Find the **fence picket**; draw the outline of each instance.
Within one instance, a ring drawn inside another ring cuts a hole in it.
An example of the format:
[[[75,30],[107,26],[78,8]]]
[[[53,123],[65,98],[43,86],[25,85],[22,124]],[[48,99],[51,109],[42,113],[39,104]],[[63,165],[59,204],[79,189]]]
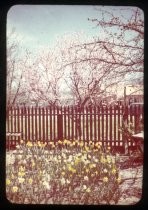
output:
[[[91,140],[95,142],[97,141],[101,141],[103,145],[116,146],[123,146],[125,137],[124,134],[118,129],[122,126],[123,128],[123,122],[129,123],[134,121],[135,132],[138,132],[139,126],[139,122],[140,118],[143,113],[139,106],[134,108],[132,113],[130,112],[128,107],[98,107],[86,107],[68,106],[60,107],[50,106],[45,108],[43,107],[18,107],[7,107],[7,113],[6,126],[7,132],[22,132],[22,137],[25,141],[30,140],[32,141],[43,140],[43,142],[56,141],[58,138],[63,139],[67,139],[89,141]],[[7,136],[7,141],[9,141],[9,144],[16,145],[16,141],[18,140],[16,136],[11,137]],[[133,142],[129,142],[129,146],[134,146]],[[60,124],[58,125],[59,120],[60,120]]]
[[[96,107],[93,107],[94,111],[93,115],[94,117],[94,140],[96,143],[97,138],[96,133]]]

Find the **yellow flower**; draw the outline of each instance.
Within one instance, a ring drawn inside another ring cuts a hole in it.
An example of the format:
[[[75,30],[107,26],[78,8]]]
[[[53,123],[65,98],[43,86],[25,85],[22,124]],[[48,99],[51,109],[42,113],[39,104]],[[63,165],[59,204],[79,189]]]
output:
[[[115,174],[116,173],[116,169],[114,167],[112,170],[112,174]]]
[[[20,166],[19,169],[20,172],[24,172],[25,170],[25,166]]]
[[[22,140],[19,142],[22,144],[25,142]]]
[[[39,173],[40,176],[44,173],[40,170]]]
[[[95,148],[94,147],[94,141],[90,146],[91,149]]]
[[[74,173],[76,173],[76,169],[72,168],[74,167],[69,166],[68,169],[70,171]]]
[[[92,150],[95,152],[98,152],[98,148]]]
[[[81,160],[77,157],[76,156],[75,162],[76,166],[80,161]]]
[[[18,191],[18,187],[17,186],[13,186],[12,188],[12,192],[17,192]]]
[[[95,147],[99,149],[101,148],[101,147],[98,142],[95,144]]]
[[[58,142],[58,144],[62,144],[63,143],[60,139]]]
[[[103,180],[103,182],[108,182],[108,177],[104,177]]]
[[[32,142],[28,141],[26,145],[29,147],[32,147],[33,146]]]
[[[32,162],[32,167],[36,166],[35,165],[35,164],[34,160],[30,161]]]
[[[85,146],[85,150],[88,151],[89,151],[89,147],[87,146]]]
[[[70,140],[67,140],[67,146],[68,144],[71,145],[72,144]]]
[[[76,169],[73,169],[72,172],[75,173],[76,173]]]
[[[40,141],[38,141],[38,146],[40,147],[44,147],[45,146],[44,143],[43,143]]]
[[[107,162],[110,163],[111,163],[111,157],[109,156],[107,156]]]
[[[119,177],[116,179],[119,184],[121,181],[121,177]]]
[[[96,176],[98,173],[98,171],[95,171]]]
[[[51,144],[52,148],[56,148],[55,147],[54,143],[52,146]]]
[[[89,143],[89,145],[93,143],[94,142],[90,140]]]
[[[11,183],[10,179],[6,179],[6,185],[10,185]]]
[[[102,155],[100,161],[102,163],[106,163],[107,161]]]
[[[72,147],[73,147],[73,143],[69,143],[69,146]]]
[[[18,174],[18,176],[22,177],[25,176],[25,172],[23,172],[19,171]]]
[[[87,169],[86,167],[86,173],[90,172],[89,171],[88,167]]]
[[[60,173],[64,176],[65,174],[65,172]]]
[[[82,142],[80,142],[79,145],[81,147],[83,147],[84,143]]]
[[[67,139],[63,139],[65,140],[62,142],[67,143]]]
[[[102,145],[102,142],[97,142],[95,143],[95,147],[96,147],[100,149]]]
[[[96,167],[96,164],[90,164],[89,166],[91,169]]]
[[[88,188],[87,187],[86,192],[91,192],[90,188]]]
[[[28,182],[30,183],[28,184],[32,184],[33,180],[32,178],[29,178]]]
[[[108,145],[107,150],[110,151],[111,147],[109,146]]]
[[[19,183],[22,183],[26,180],[24,178],[20,177],[18,179]]]

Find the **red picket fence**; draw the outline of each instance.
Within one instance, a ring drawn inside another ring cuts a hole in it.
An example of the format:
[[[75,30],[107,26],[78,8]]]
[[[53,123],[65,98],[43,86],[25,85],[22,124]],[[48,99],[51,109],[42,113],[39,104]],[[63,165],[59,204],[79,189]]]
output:
[[[81,108],[73,106],[56,107],[49,106],[51,107],[11,107],[7,108],[6,133],[12,134],[11,136],[7,135],[7,146],[11,147],[16,145],[19,140],[18,133],[21,133],[21,139],[23,139],[27,142],[29,140],[35,142],[39,140],[47,143],[65,139],[74,140],[76,139],[82,141],[87,142],[91,140],[95,142],[99,141],[102,142],[102,145],[107,145],[111,147],[124,147],[124,134],[120,130],[123,126],[123,118],[126,117],[127,124],[132,123],[134,127],[135,132],[138,131],[137,123],[139,119],[144,112],[138,107],[131,111],[128,107],[101,107],[97,106],[83,107]],[[129,141],[129,146],[134,146],[134,143]]]

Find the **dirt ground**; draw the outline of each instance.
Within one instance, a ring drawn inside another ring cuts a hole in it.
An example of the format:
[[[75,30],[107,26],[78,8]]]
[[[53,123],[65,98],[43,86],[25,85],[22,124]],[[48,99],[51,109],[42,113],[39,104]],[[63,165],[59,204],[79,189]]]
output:
[[[143,166],[142,157],[132,158],[131,159],[128,157],[120,157],[120,169],[119,173],[123,181],[120,186],[121,192],[122,190],[122,195],[118,203],[120,205],[131,205],[135,204],[140,201],[140,200],[142,196],[143,177]]]

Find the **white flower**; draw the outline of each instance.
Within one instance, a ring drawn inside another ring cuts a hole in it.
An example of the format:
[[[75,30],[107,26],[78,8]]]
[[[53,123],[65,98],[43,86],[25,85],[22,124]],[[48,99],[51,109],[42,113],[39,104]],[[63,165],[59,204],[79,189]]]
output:
[[[21,159],[22,159],[22,155],[18,155],[18,158]]]
[[[67,179],[66,182],[68,184],[71,182]]]
[[[20,145],[16,145],[16,148],[19,149],[20,147]]]
[[[88,155],[88,158],[91,159],[91,155]]]
[[[71,162],[73,158],[71,154],[68,159],[68,162]]]
[[[102,171],[105,173],[109,172],[108,171],[106,168]]]
[[[78,152],[77,157],[79,157],[83,154],[79,153]]]
[[[50,181],[51,179],[50,175],[48,173],[46,176],[46,180]]]
[[[65,152],[64,154],[62,151],[62,157],[65,158],[66,158]]]
[[[6,165],[14,164],[15,160],[15,156],[11,154],[9,155],[8,153],[6,156]]]
[[[49,182],[45,181],[44,180],[43,184],[46,188],[46,189],[50,190],[51,186],[50,187]]]
[[[56,162],[58,161],[56,156],[52,159]]]
[[[61,160],[61,156],[59,154],[57,158],[59,159],[57,160]]]
[[[85,153],[81,158],[84,163],[87,159],[87,155]]]
[[[87,188],[87,186],[85,185],[83,185],[83,189],[86,190]]]
[[[63,178],[60,180],[62,185],[64,185],[66,183],[65,178]]]
[[[19,177],[18,179],[19,183],[22,183],[26,180],[22,177]]]
[[[84,180],[88,181],[89,180],[88,176],[84,176]]]
[[[88,160],[83,160],[84,164],[86,165],[90,163],[90,161]]]
[[[23,150],[19,150],[20,155],[21,154],[25,152]]]

